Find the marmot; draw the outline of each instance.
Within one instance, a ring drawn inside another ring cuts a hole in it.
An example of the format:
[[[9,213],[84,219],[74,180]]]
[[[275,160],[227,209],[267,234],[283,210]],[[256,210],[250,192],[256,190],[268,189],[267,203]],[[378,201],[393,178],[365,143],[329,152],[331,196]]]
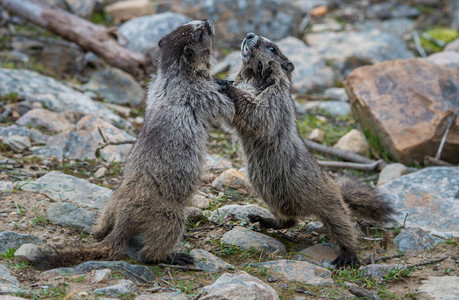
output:
[[[234,101],[236,112],[232,125],[235,129],[247,162],[247,168],[250,181],[256,191],[267,204],[274,218],[266,218],[256,215],[249,216],[252,222],[259,222],[260,226],[279,229],[295,225],[298,217],[314,214],[320,218],[330,233],[330,237],[335,240],[340,247],[340,253],[332,263],[338,267],[359,264],[356,254],[358,246],[348,208],[376,221],[387,221],[394,210],[373,188],[345,177],[335,182],[321,169],[314,156],[308,149],[300,135],[296,123],[296,115],[294,103],[291,94],[291,83],[294,66],[272,41],[249,32],[241,45],[242,67],[236,76],[234,87],[227,81],[216,80],[221,86],[221,91]]]
[[[145,122],[129,155],[124,168],[124,177],[120,185],[113,193],[106,204],[93,231],[94,237],[101,241],[90,247],[82,247],[72,250],[56,250],[52,253],[38,259],[38,267],[47,268],[68,265],[91,259],[117,259],[124,254],[129,238],[141,233],[144,237],[144,244],[139,253],[140,261],[147,263],[162,262],[178,264],[193,263],[192,257],[183,253],[170,253],[183,234],[186,220],[184,210],[187,203],[194,193],[202,174],[208,136],[206,130],[218,124],[231,121],[234,114],[234,105],[232,101],[218,92],[220,86],[215,83],[209,70],[214,41],[214,25],[208,20],[190,22],[175,29],[158,42],[159,52],[158,70],[154,80],[150,83],[147,94]]]

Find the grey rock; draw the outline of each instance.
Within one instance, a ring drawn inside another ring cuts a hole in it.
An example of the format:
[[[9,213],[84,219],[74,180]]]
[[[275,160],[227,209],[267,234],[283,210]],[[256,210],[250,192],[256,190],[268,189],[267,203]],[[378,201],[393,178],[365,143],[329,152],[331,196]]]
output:
[[[241,250],[248,250],[253,249],[257,251],[262,251],[265,253],[275,253],[278,255],[286,255],[286,249],[284,245],[280,242],[273,238],[264,234],[258,233],[246,228],[237,226],[230,231],[224,234],[221,240],[222,242],[238,246]]]
[[[99,295],[103,295],[115,297],[123,295],[130,294],[136,291],[138,289],[137,288],[132,281],[128,280],[119,280],[117,284],[112,286],[107,287],[94,290],[94,294]]]
[[[240,194],[247,195],[251,193],[252,191],[250,184],[248,181],[246,174],[233,168],[225,171],[218,176],[212,183],[212,187],[219,190],[225,190],[229,188],[235,190]]]
[[[229,160],[220,156],[216,155],[207,154],[205,160],[205,162],[204,167],[205,171],[221,171],[229,169],[233,167],[233,163]]]
[[[430,299],[437,300],[454,300],[459,299],[459,277],[455,276],[430,276],[425,280],[424,280],[418,290],[425,293]]]
[[[48,109],[55,112],[74,111],[86,114],[93,114],[107,120],[116,122],[123,125],[129,125],[126,121],[106,108],[101,104],[94,101],[89,97],[84,94],[73,89],[50,77],[44,76],[32,71],[20,69],[8,69],[0,68],[0,96],[15,93],[24,98],[26,102],[40,102]]]
[[[8,181],[0,181],[0,192],[5,191],[12,191],[13,189],[13,183],[12,183]]]
[[[56,171],[52,171],[36,180],[31,182],[28,182],[20,188],[25,191],[40,192],[57,202],[65,201],[66,202],[70,202],[76,205],[84,207],[101,209],[112,191],[110,189],[92,184],[85,180],[81,179]]]
[[[210,199],[200,194],[195,194],[191,199],[191,206],[204,209],[209,208],[210,204]]]
[[[214,255],[204,250],[198,249],[193,249],[189,254],[194,258],[195,264],[194,266],[207,272],[218,272],[225,269],[234,269],[234,266],[226,262]]]
[[[290,60],[294,64],[295,68],[293,72],[293,89],[299,94],[305,94],[312,91],[322,89],[333,86],[334,82],[333,70],[325,65],[325,60],[314,50],[309,47],[302,41],[294,37],[288,37],[277,42],[281,50]]]
[[[91,0],[64,0],[66,1],[58,0],[47,0],[47,1],[58,5],[62,8],[67,10],[67,9],[71,12],[81,17],[87,18],[91,17],[97,4],[101,2],[97,1]],[[61,3],[64,2],[66,3]]]
[[[92,281],[93,285],[95,283],[106,282],[110,279],[112,274],[112,270],[108,269],[103,269],[99,270],[95,270],[94,275],[94,277]]]
[[[103,98],[107,99],[108,102],[119,104],[126,104],[139,105],[144,98],[144,91],[138,82],[129,74],[119,69],[113,68],[108,68],[92,73],[89,82],[82,86],[83,89],[91,91]]]
[[[338,253],[335,246],[332,244],[327,243],[325,244],[317,244],[302,250],[297,254],[295,256],[295,260],[306,261],[318,265],[322,267],[327,268],[331,266],[333,261],[337,257]]]
[[[409,227],[421,228],[432,233],[443,237],[452,236],[459,236],[459,203],[458,199],[459,181],[459,168],[449,167],[428,167],[416,172],[401,177],[389,183],[379,187],[380,191],[385,194],[397,213],[394,217],[402,225],[407,213],[406,226]]]
[[[413,54],[407,50],[404,41],[394,34],[374,29],[370,30],[357,32],[358,31],[328,32],[307,35],[307,40],[312,49],[316,51],[330,64],[344,76],[346,76],[355,68],[360,66],[388,60],[412,58]]]
[[[152,48],[157,46],[158,41],[165,35],[180,25],[181,25],[192,20],[187,17],[177,13],[167,12],[148,16],[139,17],[126,22],[119,27],[118,31],[128,42],[126,46],[133,51],[145,53]]]
[[[21,152],[31,147],[31,142],[29,138],[24,136],[14,135],[12,135],[3,140],[3,143],[9,147],[14,151],[17,152]]]
[[[69,275],[84,274],[91,271],[96,270],[105,269],[109,269],[113,271],[118,271],[131,280],[135,281],[139,281],[139,277],[144,279],[147,281],[152,281],[155,277],[155,275],[148,266],[138,265],[129,264],[123,261],[89,261],[70,268],[59,268],[46,271],[42,273],[42,276],[49,277],[61,275]]]
[[[225,72],[229,72],[230,75],[234,75],[240,68],[241,62],[241,56],[240,51],[234,51],[225,56],[225,57],[222,61],[218,63],[214,66],[213,67],[211,71],[213,74],[217,74]]]
[[[217,222],[221,221],[222,219],[231,218],[231,219],[249,221],[248,215],[253,214],[268,218],[273,216],[271,214],[268,210],[256,205],[249,205],[229,204],[231,205],[226,205],[219,208],[212,212],[210,216],[210,220]]]
[[[11,126],[4,127],[0,127],[0,137],[3,139],[15,135],[20,136],[27,137],[32,141],[36,143],[44,143],[48,140],[48,136],[41,134],[38,130],[34,129],[29,129],[25,127],[16,125],[9,125]]]
[[[16,249],[20,247],[22,245],[28,243],[32,243],[38,245],[39,245],[43,242],[42,239],[37,236],[28,234],[20,234],[10,231],[0,232],[0,254],[2,254],[12,248]]]
[[[459,38],[458,38],[453,41],[447,44],[443,50],[444,51],[452,51],[459,52]]]
[[[64,149],[60,146],[56,145],[54,146],[50,146],[46,145],[44,146],[39,146],[31,147],[30,150],[34,156],[36,156],[44,160],[47,159],[57,158],[59,161],[62,161],[64,157]]]
[[[186,218],[198,219],[196,220],[202,219],[204,214],[203,213],[201,209],[194,207],[187,207],[185,208],[185,212]]]
[[[32,261],[32,262],[36,260],[36,258],[43,254],[41,250],[40,250],[39,246],[29,243],[27,243],[22,245],[15,251],[14,256],[17,260],[22,261]]]
[[[5,295],[17,292],[19,289],[19,282],[16,277],[12,276],[8,268],[2,264],[0,264],[0,295]]]
[[[331,277],[331,272],[328,270],[305,261],[285,260],[277,260],[275,261],[271,261],[253,264],[251,266],[265,267],[272,271],[279,276],[288,281],[295,281],[302,282],[306,283],[310,285],[330,285],[334,283]]]
[[[312,114],[316,113],[320,111],[324,111],[333,115],[338,115],[342,116],[350,114],[350,104],[345,102],[339,101],[308,101],[302,105],[298,111],[300,113],[307,113]]]
[[[332,87],[325,90],[324,89],[323,95],[326,99],[333,100],[335,100],[343,102],[349,102],[349,99],[344,88],[342,88]]]
[[[37,108],[29,111],[16,121],[17,124],[22,125],[30,125],[36,127],[40,126],[48,130],[56,132],[61,131],[68,131],[73,129],[74,125],[70,123],[67,119],[60,114],[45,109]]]
[[[420,251],[427,250],[433,247],[442,241],[442,239],[433,236],[429,234],[423,230],[419,228],[404,228],[400,233],[393,241],[394,244],[398,250],[402,252],[409,251]]]
[[[459,52],[453,51],[443,51],[441,52],[435,53],[427,57],[428,62],[440,65],[445,65],[452,68],[458,68],[459,66]]]
[[[403,17],[413,18],[419,16],[421,13],[417,8],[409,6],[405,4],[401,4],[392,2],[384,2],[382,3],[369,5],[366,11],[368,17],[373,18],[387,19],[390,18],[405,18]]]
[[[368,264],[370,265],[363,266],[358,269],[362,271],[362,275],[366,276],[367,277],[379,279],[385,276],[392,271],[397,270],[403,269],[406,265],[392,264]]]
[[[407,173],[407,167],[404,165],[400,163],[393,163],[385,166],[381,171],[378,178],[377,186],[380,186],[390,182],[394,180]]]
[[[66,226],[73,227],[82,232],[89,233],[91,232],[92,225],[96,222],[96,215],[94,212],[83,209],[77,206],[67,202],[58,202],[56,203],[51,203],[48,207],[47,212],[47,216],[50,222],[57,225],[61,225]]]
[[[338,140],[338,141],[333,147],[341,150],[353,152],[364,156],[368,155],[369,151],[369,144],[366,140],[365,135],[357,129],[353,129],[347,133]]]
[[[179,291],[175,292],[164,293],[148,294],[142,294],[136,297],[134,300],[188,300],[189,298],[188,296],[184,294]]]
[[[64,157],[71,159],[76,159],[83,160],[84,158],[91,159],[96,159],[96,151],[104,141],[99,131],[100,129],[106,138],[112,142],[131,140],[135,138],[122,130],[117,128],[111,124],[100,118],[90,115],[88,115],[79,120],[76,126],[76,131],[62,133],[48,139],[46,147],[61,146],[64,152]],[[125,161],[132,146],[131,144],[125,144],[123,145],[110,145],[100,149],[99,153],[102,158],[109,162],[115,161],[116,162]]]
[[[324,231],[325,229],[323,223],[319,222],[308,222],[310,223],[306,224],[305,229],[303,229],[307,232],[305,233],[309,233],[313,231],[320,232]]]
[[[354,25],[354,28],[358,30],[367,30],[376,29],[394,34],[402,38],[405,35],[410,33],[414,30],[416,26],[416,22],[413,20],[405,18],[398,18],[394,19],[390,19],[385,21],[366,21],[362,23],[358,23]]]
[[[271,300],[277,300],[279,297],[274,289],[267,284],[257,278],[251,276],[245,272],[241,271],[234,274],[225,273],[218,278],[213,284],[205,287],[199,291],[199,299],[202,300],[221,299],[244,300],[256,300],[260,299]]]

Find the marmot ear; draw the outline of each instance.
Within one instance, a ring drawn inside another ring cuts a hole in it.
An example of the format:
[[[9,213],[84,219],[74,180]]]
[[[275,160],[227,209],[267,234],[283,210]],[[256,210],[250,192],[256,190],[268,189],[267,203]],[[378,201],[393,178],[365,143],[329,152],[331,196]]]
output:
[[[158,43],[158,47],[161,48],[162,48],[162,47],[164,43],[164,38],[163,38],[159,40]]]
[[[291,72],[294,70],[294,66],[290,61],[286,61],[281,64],[283,65],[281,65],[284,70],[290,73]]]

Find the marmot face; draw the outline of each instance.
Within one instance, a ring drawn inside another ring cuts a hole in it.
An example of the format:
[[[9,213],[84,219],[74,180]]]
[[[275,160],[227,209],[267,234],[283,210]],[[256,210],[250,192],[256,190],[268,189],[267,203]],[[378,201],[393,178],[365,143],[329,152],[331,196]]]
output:
[[[171,67],[178,66],[181,71],[189,70],[196,71],[204,71],[210,69],[210,64],[215,32],[213,24],[210,20],[195,20],[181,26],[169,33],[158,42],[161,54],[160,68],[165,74]]]
[[[243,67],[247,72],[243,75],[253,77],[258,80],[260,80],[259,76],[264,73],[264,70],[268,69],[270,64],[276,63],[279,64],[284,72],[284,74],[274,74],[277,76],[285,75],[290,81],[292,71],[294,70],[294,66],[273,42],[266,38],[252,33],[248,33],[243,41],[241,45],[241,54],[243,63]]]

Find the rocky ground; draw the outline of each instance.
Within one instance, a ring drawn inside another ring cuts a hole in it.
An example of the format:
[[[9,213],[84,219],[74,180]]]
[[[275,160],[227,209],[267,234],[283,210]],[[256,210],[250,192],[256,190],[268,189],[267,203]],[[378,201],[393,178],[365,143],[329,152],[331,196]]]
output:
[[[253,192],[247,180],[238,147],[230,135],[219,129],[210,132],[204,176],[198,192],[189,202],[187,230],[183,241],[176,249],[188,252],[195,258],[195,264],[184,268],[165,265],[142,265],[136,262],[136,250],[142,242],[142,236],[132,239],[125,260],[88,262],[73,267],[39,272],[27,261],[48,245],[89,244],[95,242],[89,231],[106,200],[122,178],[123,165],[132,144],[122,142],[134,140],[143,122],[145,82],[138,82],[131,75],[110,66],[93,54],[0,8],[0,298],[108,299],[459,299],[459,205],[459,108],[459,3],[455,1],[300,1],[216,1],[135,1],[125,2],[84,0],[76,1],[47,0],[93,22],[117,26],[123,41],[131,50],[147,53],[165,33],[187,20],[206,17],[215,21],[218,43],[214,73],[221,77],[232,76],[239,63],[238,43],[248,30],[273,38],[295,65],[294,88],[300,134],[315,142],[359,155],[372,167],[366,171],[329,167],[330,175],[347,174],[379,187],[398,211],[392,224],[373,224],[355,217],[355,227],[359,234],[361,268],[336,270],[331,263],[336,256],[336,249],[320,222],[310,216],[289,230],[263,230],[247,221],[248,213],[271,215],[264,204]],[[316,152],[319,160],[338,160],[336,156]],[[447,136],[439,158],[433,161],[443,136]]]

